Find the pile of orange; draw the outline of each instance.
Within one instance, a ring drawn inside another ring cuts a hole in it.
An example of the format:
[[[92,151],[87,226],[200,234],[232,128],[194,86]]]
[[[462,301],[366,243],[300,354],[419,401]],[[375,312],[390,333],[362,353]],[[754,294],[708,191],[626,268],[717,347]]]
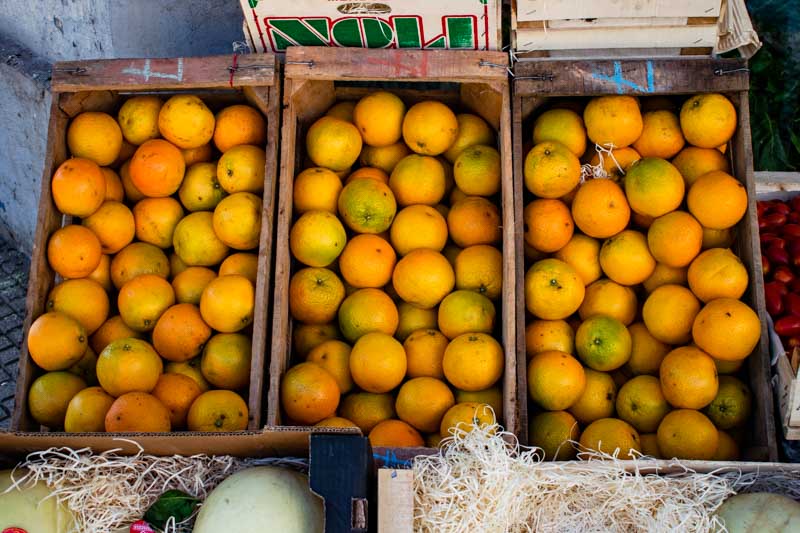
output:
[[[245,400],[250,376],[251,346],[265,167],[266,123],[260,112],[248,105],[232,105],[213,113],[202,99],[192,95],[176,95],[165,101],[156,96],[132,96],[121,105],[116,118],[101,112],[83,112],[68,125],[67,142],[71,157],[57,168],[51,183],[53,201],[61,213],[82,219],[55,231],[48,240],[47,258],[59,281],[48,297],[45,313],[35,319],[27,335],[28,352],[44,372],[30,387],[27,404],[34,419],[46,427],[74,432],[107,431],[229,431],[246,429],[249,415]]]
[[[434,446],[457,427],[465,430],[502,416],[500,380],[504,365],[503,347],[494,337],[498,320],[496,306],[502,294],[501,213],[498,204],[501,185],[501,157],[495,146],[495,131],[477,114],[456,114],[442,102],[427,100],[408,107],[397,95],[379,90],[355,102],[339,102],[309,127],[305,141],[308,164],[293,180],[293,218],[289,246],[297,264],[289,283],[289,304],[293,325],[293,366],[285,373],[281,386],[281,401],[287,424],[359,427],[375,446]]]
[[[751,406],[751,394],[739,369],[760,340],[761,325],[756,313],[740,300],[748,286],[748,270],[730,248],[735,228],[748,209],[748,197],[743,183],[732,176],[725,150],[737,127],[736,109],[724,95],[699,93],[672,107],[670,100],[647,101],[628,96],[602,96],[589,100],[579,115],[576,105],[554,106],[535,117],[532,146],[524,162],[524,180],[530,200],[524,211],[526,255],[525,302],[529,317],[526,327],[527,379],[531,407],[529,443],[542,448],[547,458],[568,459],[579,449],[593,449],[623,457],[639,453],[660,458],[736,460]]]

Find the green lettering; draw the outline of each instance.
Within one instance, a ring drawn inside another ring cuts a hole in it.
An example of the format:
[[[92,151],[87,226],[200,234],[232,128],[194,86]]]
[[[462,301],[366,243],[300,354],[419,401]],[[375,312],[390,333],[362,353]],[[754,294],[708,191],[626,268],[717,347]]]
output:
[[[327,46],[328,42],[327,25],[325,19],[266,19],[265,23],[271,32],[277,46],[278,41],[292,45],[317,46]]]
[[[388,23],[382,20],[374,18],[364,18],[362,21],[367,48],[383,48],[391,44],[394,37],[394,33]]]
[[[358,19],[354,18],[343,18],[334,23],[331,30],[334,41],[339,45],[345,47],[363,47]]]
[[[458,48],[464,48],[473,49],[477,48],[474,38],[474,19],[471,17],[447,17],[446,22],[448,41],[448,47],[453,49]]]
[[[422,38],[419,20],[417,17],[396,17],[393,19],[396,35],[398,48],[422,48]]]

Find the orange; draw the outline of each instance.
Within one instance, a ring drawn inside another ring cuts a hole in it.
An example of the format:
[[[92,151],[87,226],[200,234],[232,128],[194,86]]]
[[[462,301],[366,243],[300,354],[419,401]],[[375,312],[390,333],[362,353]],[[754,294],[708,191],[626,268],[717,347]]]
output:
[[[68,372],[48,372],[38,377],[32,384],[29,390],[27,399],[29,412],[39,424],[56,430],[63,427],[68,406],[73,397],[86,387],[86,383],[79,377]]]
[[[679,285],[667,284],[654,290],[645,301],[642,311],[642,315],[644,323],[651,335],[660,341],[669,344],[686,344],[691,338],[692,325],[700,309],[700,303],[690,290]]]
[[[166,279],[170,273],[170,266],[169,261],[163,251],[155,246],[148,243],[134,242],[125,247],[112,259],[110,267],[111,271],[111,277],[115,287],[120,288],[129,281],[140,275],[147,274],[155,274]]]
[[[187,168],[185,176],[178,192],[180,200],[184,207],[191,212],[209,210],[213,210],[226,193],[218,181],[216,174],[216,164],[209,162],[200,162],[192,165]]]
[[[114,340],[99,354],[96,371],[98,380],[103,389],[112,396],[117,397],[129,392],[150,392],[155,386],[163,370],[163,362],[151,345],[145,341],[133,338]]]
[[[198,357],[188,361],[179,363],[175,362],[167,362],[163,372],[168,373],[176,373],[184,375],[194,380],[203,392],[208,391],[211,387],[210,385],[201,372],[201,358]]]
[[[306,360],[317,364],[329,372],[335,379],[339,388],[341,393],[345,394],[353,388],[353,381],[351,376],[349,364],[351,348],[348,344],[338,340],[327,340],[313,348],[309,353]],[[248,369],[249,374],[249,364]]]
[[[392,277],[392,285],[402,300],[422,309],[430,309],[438,305],[445,296],[451,292],[455,284],[455,275],[452,267],[445,257],[436,251],[425,249],[418,249],[411,252],[397,262]]]
[[[162,277],[152,274],[143,274],[127,282],[120,288],[117,303],[120,315],[125,323],[132,329],[143,332],[152,330],[160,317],[167,309],[175,303],[175,296],[171,285]]]
[[[472,197],[468,196],[452,205],[447,217],[448,227],[452,241],[461,248],[481,244],[493,244],[501,241],[501,218],[497,206],[482,197]]]
[[[447,437],[463,432],[470,433],[474,428],[483,429],[492,426],[496,423],[495,413],[488,404],[476,402],[462,402],[454,405],[445,413],[440,424],[440,435]]]
[[[562,261],[555,259],[545,259],[535,263],[526,273],[524,282],[525,290],[525,301],[527,310],[538,318],[546,320],[557,320],[567,318],[578,310],[584,298],[585,288],[580,277],[573,267]]]
[[[188,215],[179,221],[173,232],[173,244],[175,252],[187,266],[211,266],[216,265],[222,261],[228,253],[229,248],[215,233],[212,213],[205,211],[200,211]]]
[[[182,149],[181,152],[184,158],[185,164],[187,168],[197,163],[211,162],[213,154],[211,144],[208,143],[196,148]]]
[[[581,166],[577,156],[566,146],[559,142],[548,141],[539,143],[528,152],[524,162],[524,177],[526,188],[532,193],[541,198],[558,198],[564,196],[579,185],[581,177]]]
[[[339,409],[339,415],[353,422],[363,433],[368,434],[379,422],[395,417],[394,397],[390,394],[377,394],[366,392],[355,392],[342,397],[341,403]]]
[[[534,123],[533,136],[533,141],[535,145],[548,141],[558,142],[568,148],[577,158],[582,156],[586,149],[586,131],[581,117],[574,111],[567,109],[551,109],[541,114]]]
[[[221,187],[228,193],[245,192],[259,193],[264,190],[265,170],[265,152],[262,148],[251,145],[238,145],[225,152],[219,160],[217,166],[217,179]]]
[[[164,197],[172,195],[179,189],[185,173],[185,162],[179,149],[174,145],[162,139],[153,139],[142,144],[136,151],[131,161],[130,168],[130,178],[137,190],[149,197]]]
[[[381,332],[387,335],[394,335],[398,325],[399,317],[395,303],[384,291],[374,288],[367,288],[357,290],[345,298],[338,310],[339,327],[344,337],[352,343],[365,334],[372,332]]]
[[[344,279],[349,285],[358,288],[372,287],[377,288],[383,287],[390,281],[396,260],[396,253],[386,240],[376,235],[368,234],[360,234],[348,241],[339,259],[339,268]]]
[[[255,301],[255,293],[253,285],[248,279],[240,275],[227,275],[218,277],[210,282],[203,291],[199,307],[203,320],[214,329],[220,332],[229,333],[237,332],[251,324],[253,320]]]
[[[162,100],[158,96],[148,95],[129,97],[123,104],[118,112],[117,119],[123,136],[127,142],[138,146],[148,140],[159,137],[158,121],[159,113],[163,104]]]
[[[89,385],[97,385],[96,369],[97,355],[89,346],[87,348],[80,360],[67,369],[67,371],[82,378]]]
[[[71,158],[60,165],[53,176],[51,184],[53,199],[58,210],[62,213],[75,216],[85,217],[95,212],[103,203],[106,193],[106,179],[102,170],[95,162],[88,159],[78,158]]]
[[[319,167],[313,167],[303,171],[295,177],[293,191],[293,203],[295,211],[299,214],[314,210],[327,211],[335,214],[337,210],[337,200],[342,187],[342,183],[338,176],[330,170]]]
[[[489,405],[494,412],[497,419],[502,419],[503,415],[503,394],[500,386],[498,385],[479,391],[466,391],[455,389],[454,394],[456,403],[471,402],[475,402]]]
[[[136,236],[138,240],[152,244],[163,249],[171,247],[173,243],[173,235],[175,228],[184,215],[181,204],[173,198],[147,198],[138,202],[133,209],[133,216],[135,220]]]
[[[583,392],[576,402],[569,408],[569,412],[582,424],[588,424],[596,420],[613,416],[617,394],[617,387],[611,375],[586,368],[584,370],[586,378],[586,386]]]
[[[173,430],[185,427],[188,413],[191,406],[195,399],[202,394],[201,388],[194,380],[187,376],[176,373],[167,373],[160,376],[156,385],[151,394],[156,398],[168,409],[169,413],[170,423]]]
[[[687,195],[687,205],[689,210],[697,219],[703,227],[719,230],[729,228],[737,224],[743,217],[747,209],[748,198],[744,184],[738,181],[730,175],[721,171],[712,171],[700,177],[691,187]]]
[[[442,365],[443,357],[449,341],[442,333],[434,329],[419,329],[408,335],[403,344],[407,358],[407,374],[409,378],[424,377],[430,377],[444,379],[444,374]]]
[[[663,457],[658,447],[657,436],[655,433],[649,433],[645,434],[641,434],[640,437],[641,451],[644,456],[650,457],[656,459],[662,459]]]
[[[82,226],[74,225],[68,225],[54,231],[48,242],[47,253],[47,258],[51,268],[64,278],[80,278],[88,276],[96,269],[100,262],[102,255],[101,243],[92,231]]]
[[[478,145],[488,145],[490,146],[495,144],[495,136],[494,132],[482,118],[473,114],[464,113],[456,115],[456,119],[458,124],[458,133],[456,139],[453,143],[443,154],[447,161],[454,163],[463,150],[471,146]]]
[[[672,267],[662,263],[657,263],[653,273],[643,283],[643,287],[649,294],[659,287],[666,284],[687,285],[687,267]]]
[[[405,157],[398,162],[390,176],[388,184],[400,206],[405,206],[416,204],[435,205],[440,202],[445,193],[445,173],[442,163],[433,157],[413,154]]]
[[[249,336],[236,333],[218,333],[210,338],[204,346],[200,366],[203,377],[215,387],[232,390],[243,389],[248,385],[250,379],[251,363],[251,340]]]
[[[45,308],[49,311],[56,311],[66,314],[79,322],[90,336],[108,319],[109,301],[106,291],[95,281],[88,279],[74,279],[64,281],[54,287],[48,296]]]
[[[158,117],[158,127],[161,134],[165,139],[182,149],[195,148],[210,142],[214,133],[215,119],[213,114],[201,99],[193,95],[175,95],[168,99],[161,108]]]
[[[600,279],[588,286],[582,303],[578,311],[582,321],[594,316],[603,315],[617,319],[625,325],[630,325],[635,319],[638,309],[636,294],[630,287],[621,285],[609,279]]]
[[[88,111],[79,114],[71,121],[67,131],[67,145],[72,156],[89,159],[101,166],[110,166],[117,158],[121,149],[123,137],[118,123],[108,113]]]
[[[199,304],[201,295],[204,289],[218,275],[212,270],[205,267],[189,267],[173,278],[172,285],[178,303]]]
[[[700,412],[690,409],[678,409],[667,414],[659,426],[657,433],[658,447],[663,457],[668,458],[703,460],[711,460],[716,454],[719,443],[719,436],[718,431],[710,420]]]
[[[660,341],[653,336],[642,321],[629,325],[628,329],[631,336],[631,356],[627,363],[626,368],[631,371],[634,375],[658,375],[659,370],[662,360],[670,350],[670,346]]]
[[[624,324],[612,317],[602,315],[598,315],[587,319],[578,327],[575,337],[575,344],[578,355],[583,363],[594,370],[603,371],[611,371],[621,367],[629,360],[632,346],[631,336]]]
[[[672,160],[672,164],[679,170],[685,181],[687,190],[700,176],[712,171],[717,171],[730,172],[730,164],[724,155],[714,148],[700,148],[693,146],[687,146],[680,151]]]
[[[306,135],[306,152],[315,165],[337,171],[349,169],[357,159],[362,149],[363,141],[358,129],[352,123],[328,116],[323,116],[311,125]]]
[[[453,339],[465,333],[475,332],[486,333],[492,333],[495,323],[495,308],[492,302],[487,297],[475,292],[467,290],[457,290],[444,297],[438,308],[438,328],[448,339]]]
[[[538,250],[547,253],[556,252],[565,246],[573,236],[574,226],[569,208],[559,199],[537,199],[528,204],[525,208],[523,214],[524,227],[525,231],[524,237],[526,242]]]
[[[724,431],[718,430],[718,446],[717,451],[712,459],[714,461],[738,461],[740,456],[739,446],[733,438],[729,434]]]
[[[122,164],[119,172],[121,181],[125,192],[125,197],[131,202],[136,202],[144,198],[145,196],[136,186],[133,182],[130,173],[131,158],[129,159]]]
[[[661,387],[665,398],[673,406],[679,408],[699,409],[705,407],[716,397],[719,385],[717,372],[713,360],[707,353],[693,346],[684,346],[673,350],[664,357],[659,370]]]
[[[142,333],[134,330],[127,326],[119,315],[115,315],[104,322],[95,332],[91,337],[90,341],[91,347],[96,353],[100,353],[107,345],[116,340],[127,338],[141,338]]]
[[[82,221],[83,225],[93,231],[100,241],[102,252],[106,254],[114,254],[129,244],[133,239],[135,232],[135,219],[129,208],[117,201],[106,201],[93,213]]]
[[[321,421],[315,424],[314,423],[314,427],[341,427],[341,428],[358,427],[355,423],[345,418],[336,416],[332,416]]]
[[[248,192],[236,192],[220,201],[214,211],[212,222],[215,234],[225,245],[238,250],[248,250],[258,247],[261,229],[262,207],[262,200],[257,196]]]
[[[398,327],[395,333],[395,337],[404,342],[413,332],[418,330],[431,329],[436,329],[438,325],[437,311],[435,308],[431,309],[421,309],[402,301],[397,304],[399,317]]]
[[[397,208],[395,197],[388,185],[373,179],[361,178],[352,181],[343,188],[338,199],[338,212],[345,224],[355,232],[376,234],[386,231],[393,221]]]
[[[355,101],[340,101],[330,107],[325,114],[329,116],[350,122],[353,122],[353,113],[356,103]]]
[[[399,142],[386,147],[372,147],[367,145],[363,146],[359,161],[362,166],[373,167],[377,168],[383,171],[387,174],[391,173],[399,161],[411,153],[407,145],[403,142]]]
[[[614,418],[603,418],[593,422],[583,430],[579,441],[582,448],[608,454],[623,460],[636,458],[641,451],[641,445],[639,433],[634,428],[624,421]]]
[[[219,150],[224,153],[234,146],[247,144],[261,146],[266,143],[266,121],[259,111],[248,105],[237,104],[225,108],[218,112],[215,118],[215,126],[213,134],[213,142]]]
[[[321,367],[313,363],[305,362],[292,367],[284,374],[281,384],[281,403],[285,412],[292,420],[304,425],[312,425],[335,414],[336,409],[339,404],[340,392],[338,385],[334,377]],[[345,414],[346,418],[354,418]]]
[[[578,360],[566,353],[553,350],[538,353],[529,361],[527,371],[528,390],[530,398],[545,409],[554,411],[567,409],[577,402],[586,388],[586,378],[585,371]]]
[[[724,95],[712,93],[694,95],[683,103],[680,113],[680,123],[683,134],[690,144],[703,148],[715,148],[728,142],[734,134],[737,124],[737,118],[736,111],[732,103]]]
[[[447,381],[457,388],[466,391],[479,391],[493,386],[503,374],[504,362],[503,348],[494,338],[487,334],[479,332],[475,333],[466,333],[452,339],[446,348],[443,360],[443,370]]]
[[[219,265],[219,275],[237,274],[246,277],[254,286],[256,285],[258,270],[258,255],[254,253],[249,253],[239,252],[229,256]]]
[[[602,274],[599,258],[600,244],[597,240],[578,233],[574,233],[568,243],[556,252],[554,256],[555,258],[565,262],[574,268],[579,274],[585,285],[589,285],[600,278]]]
[[[171,431],[170,413],[166,406],[153,395],[142,392],[131,392],[120,396],[116,399],[107,412],[104,425],[107,432],[167,432]]]
[[[407,112],[402,123],[402,134],[405,142],[414,152],[424,155],[438,155],[444,153],[455,143],[459,129],[459,124],[455,115],[446,105],[440,102],[428,100],[415,104]]]
[[[658,378],[648,375],[642,375],[633,378],[624,384],[619,391],[616,402],[616,410],[620,418],[633,426],[637,431],[647,433],[655,432],[663,418],[671,409],[665,398]]]
[[[604,147],[621,148],[633,144],[640,136],[643,130],[643,122],[638,102],[634,97],[626,96],[609,95],[592,98],[585,108],[583,114],[583,118],[588,136],[591,141]]]
[[[716,396],[704,411],[718,429],[729,429],[743,425],[749,418],[751,412],[752,396],[748,386],[733,376],[720,376],[719,381],[719,388]]]
[[[712,248],[728,248],[732,246],[734,241],[733,231],[729,228],[721,230],[703,228],[703,242],[702,249],[704,250]]]
[[[390,237],[392,245],[399,255],[403,256],[416,249],[422,248],[440,251],[444,248],[448,237],[448,229],[446,219],[435,209],[427,205],[409,205],[398,212],[390,229]]]
[[[361,134],[364,143],[371,146],[383,147],[391,145],[399,141],[402,134],[402,125],[406,107],[400,98],[390,92],[382,91],[376,91],[361,98],[353,109],[353,122]]]
[[[571,326],[565,320],[533,320],[527,324],[525,332],[525,344],[527,359],[529,360],[536,354],[546,351],[561,351],[569,354],[574,353],[574,332]]]
[[[187,417],[187,426],[190,431],[218,431],[222,432],[241,431],[247,429],[249,413],[247,404],[237,393],[226,390],[211,390],[203,393],[195,399],[190,408]]]
[[[643,116],[643,129],[639,138],[633,143],[633,147],[643,157],[657,157],[667,159],[671,158],[681,151],[685,143],[677,115],[667,110],[647,111]]]
[[[634,285],[644,282],[653,272],[657,264],[649,249],[645,236],[641,233],[634,230],[626,230],[604,241],[599,254],[599,259],[602,270],[611,280],[623,285]]]
[[[728,298],[737,299],[741,298],[748,286],[748,275],[747,270],[739,258],[729,248],[713,248],[702,253],[693,260],[688,270],[688,281],[690,289],[700,300],[706,303],[717,298]]]
[[[426,444],[419,432],[410,425],[400,420],[386,420],[379,423],[370,431],[368,436],[371,446],[376,447],[421,447]]]
[[[40,315],[32,324],[28,332],[27,341],[28,351],[31,357],[38,366],[49,371],[67,369],[82,358],[88,346],[88,336],[85,329],[78,320],[58,311],[52,311]]]
[[[354,180],[363,178],[374,179],[388,185],[389,181],[389,175],[381,169],[373,167],[362,167],[349,174],[345,181],[346,184]]]
[[[625,147],[612,150],[611,154],[603,153],[603,158],[602,165],[600,165],[600,154],[596,150],[589,163],[593,167],[602,166],[603,170],[609,178],[616,182],[620,182],[632,164],[643,157],[634,149],[630,147]]]
[[[124,200],[125,192],[119,175],[113,170],[106,167],[102,167],[101,170],[105,179],[106,186],[104,199],[107,201],[109,200],[121,202]]]
[[[588,236],[601,239],[610,237],[625,229],[628,225],[631,213],[625,194],[619,186],[609,179],[593,179],[587,181],[578,188],[571,205],[571,211],[575,225]]]
[[[448,198],[449,202],[451,208],[456,204],[462,200],[463,200],[469,197],[457,187],[454,186]],[[449,215],[449,210],[448,213]]]
[[[487,245],[476,245],[465,248],[456,257],[454,267],[456,288],[473,291],[483,295],[493,300],[501,295],[503,283],[503,256],[497,248]]]
[[[292,344],[295,353],[301,358],[305,358],[311,349],[327,340],[340,338],[340,334],[338,327],[335,323],[317,324],[311,324],[293,323]]]
[[[463,150],[454,163],[453,172],[455,183],[465,194],[472,196],[490,196],[499,192],[501,184],[501,158],[499,152],[493,147],[482,145],[474,145]]]
[[[653,217],[659,217],[678,208],[683,200],[685,189],[685,184],[681,175],[673,165],[664,159],[652,157],[645,157],[631,165],[625,177],[625,192],[631,209],[637,213]]]
[[[66,410],[64,422],[64,430],[69,433],[74,432],[105,432],[104,420],[107,413],[114,401],[113,397],[104,392],[101,387],[87,387],[77,393],[70,401]]]
[[[577,441],[580,434],[578,424],[574,417],[565,410],[538,413],[529,420],[528,437],[528,444],[542,450],[544,459],[562,461],[572,459],[576,453],[574,445],[568,441]]]
[[[659,262],[671,267],[684,267],[690,264],[700,251],[702,246],[702,227],[692,215],[683,211],[674,211],[656,218],[648,228],[647,239],[650,250],[654,258]]]
[[[180,362],[186,361],[199,355],[204,345],[211,335],[211,330],[203,320],[197,307],[192,304],[184,303],[175,305],[166,310],[158,320],[152,333],[153,345],[157,352],[166,360]]]
[[[425,432],[435,432],[439,431],[442,419],[446,412],[456,403],[452,392],[443,381],[430,377],[416,377],[403,384],[397,395],[396,406],[398,417],[419,430]]]
[[[290,280],[289,293],[289,302],[290,314],[294,319],[311,324],[323,324],[330,322],[336,318],[339,307],[345,296],[345,287],[333,271],[323,268],[305,268],[296,272]]]
[[[106,291],[110,291],[114,288],[111,279],[111,274],[110,267],[111,261],[109,255],[103,254],[98,265],[86,278],[95,281],[103,287]]]
[[[746,304],[738,300],[730,298],[718,298],[707,303],[696,316],[692,329],[692,337],[697,346],[713,357],[725,361],[734,361],[743,359],[749,355],[759,342],[761,331],[761,324],[757,314]]]
[[[350,354],[349,364],[352,380],[362,389],[368,392],[379,393],[387,392],[398,386],[402,381],[406,373],[407,365],[405,350],[398,340],[383,332],[374,331],[362,335],[355,343]]]
[[[300,261],[308,266],[322,267],[330,265],[339,255],[344,248],[347,241],[347,237],[344,228],[338,218],[333,214],[322,211],[309,211],[301,216],[292,227],[290,233],[290,247],[293,255]]]

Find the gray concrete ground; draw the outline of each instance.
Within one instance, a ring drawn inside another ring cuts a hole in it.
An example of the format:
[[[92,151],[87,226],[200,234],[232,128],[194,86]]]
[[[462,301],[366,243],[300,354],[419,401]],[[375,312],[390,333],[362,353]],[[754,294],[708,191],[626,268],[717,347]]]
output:
[[[8,427],[14,404],[15,383],[19,356],[19,350],[22,340],[22,321],[24,317],[29,264],[29,259],[12,244],[5,240],[0,240],[0,427]]]

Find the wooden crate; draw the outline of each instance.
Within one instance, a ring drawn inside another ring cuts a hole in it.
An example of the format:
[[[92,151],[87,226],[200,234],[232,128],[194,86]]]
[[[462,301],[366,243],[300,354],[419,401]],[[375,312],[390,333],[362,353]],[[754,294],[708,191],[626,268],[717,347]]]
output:
[[[767,316],[764,300],[758,227],[755,206],[756,201],[752,157],[748,96],[749,78],[744,59],[683,58],[642,60],[567,60],[545,59],[520,62],[515,65],[513,108],[514,176],[521,179],[526,145],[532,137],[532,123],[538,109],[555,97],[579,98],[605,94],[626,94],[644,96],[667,96],[719,91],[728,96],[736,108],[739,124],[728,150],[733,175],[745,184],[748,195],[748,212],[735,229],[737,237],[734,250],[748,269],[750,283],[743,300],[756,310],[762,323],[766,324]],[[754,399],[750,443],[743,451],[743,458],[757,461],[778,460],[770,381],[769,346],[767,328],[763,326],[760,341],[746,363]],[[524,350],[520,350],[521,357],[518,361],[521,422],[523,427],[527,427],[527,391]],[[518,243],[517,279],[522,283],[525,267],[521,253],[522,239]],[[524,301],[519,298],[517,316],[524,316]],[[522,203],[521,193],[517,202]]]
[[[261,426],[261,417],[270,288],[273,219],[277,165],[280,89],[276,60],[272,54],[255,54],[243,56],[223,56],[165,59],[128,59],[62,62],[54,64],[52,80],[52,101],[49,119],[47,149],[45,157],[35,239],[32,250],[25,318],[23,325],[25,336],[21,348],[15,407],[11,429],[22,431],[40,431],[28,412],[26,399],[31,382],[42,372],[31,360],[27,347],[27,333],[33,320],[44,312],[47,297],[57,280],[46,259],[46,246],[51,233],[70,221],[58,211],[53,201],[50,186],[52,175],[59,165],[69,157],[66,140],[66,132],[69,121],[82,111],[103,111],[115,113],[125,95],[192,93],[202,97],[213,108],[239,102],[247,102],[261,111],[267,119],[266,167],[252,340],[252,359],[248,403],[250,413],[249,428],[255,429]]]
[[[296,47],[288,50],[286,59],[280,181],[278,197],[274,307],[267,424],[281,425],[280,385],[282,377],[290,365],[293,323],[289,315],[288,292],[290,278],[295,269],[288,245],[289,233],[292,222],[292,194],[294,177],[302,168],[305,130],[338,99],[355,100],[389,82],[401,82],[402,88],[389,88],[410,103],[432,98],[474,110],[497,130],[502,162],[502,178],[504,283],[499,324],[506,357],[503,383],[505,427],[516,434],[519,430],[516,369],[519,330],[515,326],[516,294],[514,257],[516,243],[521,237],[520,229],[515,225],[511,171],[511,134],[509,90],[507,78],[507,55],[497,52],[339,49]],[[396,459],[394,451],[377,450],[376,457],[387,456],[389,464]]]

